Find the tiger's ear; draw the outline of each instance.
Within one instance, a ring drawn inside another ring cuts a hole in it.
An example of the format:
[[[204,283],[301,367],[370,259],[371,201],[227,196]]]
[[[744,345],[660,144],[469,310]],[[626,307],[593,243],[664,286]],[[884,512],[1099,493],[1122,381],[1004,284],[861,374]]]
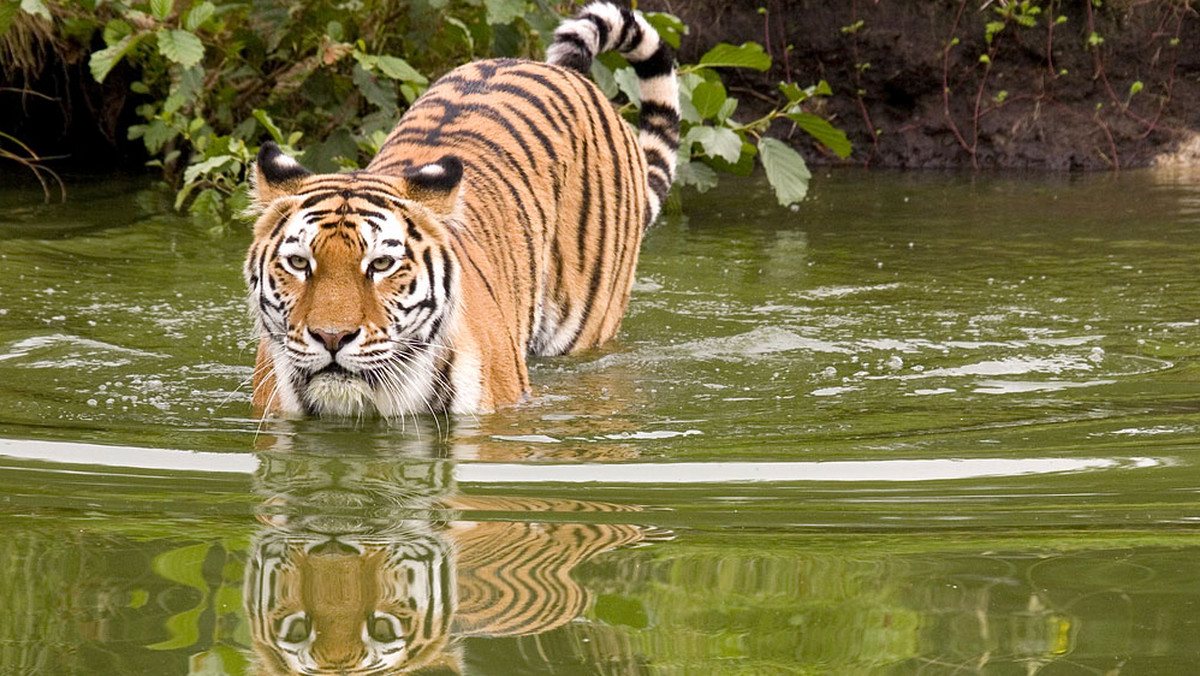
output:
[[[460,159],[453,155],[447,155],[434,162],[412,167],[406,170],[403,175],[406,191],[410,198],[420,203],[435,213],[441,215],[450,214],[453,210],[463,172],[463,165]]]
[[[274,142],[266,142],[261,147],[256,160],[252,177],[252,196],[257,208],[261,210],[276,199],[293,194],[298,190],[300,182],[311,173],[300,165],[297,161],[283,153]]]

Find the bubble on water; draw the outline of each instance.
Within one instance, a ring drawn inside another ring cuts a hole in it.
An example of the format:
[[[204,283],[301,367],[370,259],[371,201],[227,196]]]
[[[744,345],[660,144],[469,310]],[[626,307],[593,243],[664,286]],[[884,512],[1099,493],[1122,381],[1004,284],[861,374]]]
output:
[[[110,397],[106,399],[105,404],[106,402],[106,405],[110,406],[114,405],[115,401],[115,399]]]
[[[90,407],[97,407],[99,402],[95,399],[94,398],[92,399],[88,399],[86,403]]]
[[[832,366],[829,366],[822,370],[822,375],[827,378],[833,378],[837,376],[837,372],[836,368]]]
[[[897,355],[892,355],[885,363],[886,368],[893,371],[901,369],[903,366],[903,359]]]
[[[1102,362],[1105,356],[1105,352],[1103,348],[1097,346],[1092,348],[1088,356],[1088,360],[1094,363],[1098,363]]]

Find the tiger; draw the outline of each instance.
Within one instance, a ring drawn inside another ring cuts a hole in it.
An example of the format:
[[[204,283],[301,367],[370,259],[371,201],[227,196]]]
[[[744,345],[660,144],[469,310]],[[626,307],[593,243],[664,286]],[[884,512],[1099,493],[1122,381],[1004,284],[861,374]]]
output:
[[[314,175],[270,142],[261,145],[251,176],[252,213],[257,215],[244,272],[260,338],[253,378],[253,407],[262,413],[349,417],[377,414],[388,418],[423,413],[478,414],[519,403],[531,396],[528,357],[574,353],[600,345],[617,333],[628,303],[643,233],[658,215],[674,179],[680,120],[679,93],[673,51],[640,13],[598,1],[559,25],[543,62],[504,58],[475,61],[448,72],[412,103],[364,170]],[[587,75],[597,54],[614,50],[624,56],[638,76],[640,107],[636,131]]]

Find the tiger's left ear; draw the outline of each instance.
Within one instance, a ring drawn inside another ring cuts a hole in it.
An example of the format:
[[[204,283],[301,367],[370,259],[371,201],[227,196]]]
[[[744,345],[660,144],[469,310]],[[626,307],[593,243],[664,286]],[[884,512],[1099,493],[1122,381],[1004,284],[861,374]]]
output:
[[[251,194],[258,209],[262,209],[276,199],[293,194],[299,189],[300,181],[312,174],[295,160],[283,153],[274,142],[266,142],[261,146],[253,169]]]
[[[403,174],[406,191],[410,198],[424,205],[436,214],[447,215],[453,211],[463,172],[463,165],[460,159],[453,155],[447,155],[434,162],[409,168]]]

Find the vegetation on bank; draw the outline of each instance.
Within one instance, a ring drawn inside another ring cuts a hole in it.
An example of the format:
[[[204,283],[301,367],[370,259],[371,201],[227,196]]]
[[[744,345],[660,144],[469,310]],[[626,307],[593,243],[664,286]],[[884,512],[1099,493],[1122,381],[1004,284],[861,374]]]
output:
[[[176,193],[175,206],[220,229],[244,207],[246,171],[261,142],[273,140],[315,172],[363,167],[401,114],[437,76],[466,61],[493,56],[540,58],[560,18],[573,13],[577,2],[538,0],[414,0],[410,2],[329,0],[270,2],[255,0],[0,0],[0,49],[16,64],[15,54],[41,41],[75,49],[97,83],[120,76],[135,97],[138,123],[127,127],[128,139],[140,142]],[[678,183],[702,191],[715,186],[720,172],[745,175],[761,165],[783,206],[803,200],[810,176],[803,157],[790,146],[764,134],[775,120],[789,121],[840,158],[851,152],[846,136],[817,114],[814,103],[832,94],[829,84],[782,82],[769,112],[750,121],[738,120],[738,99],[730,95],[721,77],[731,69],[768,70],[772,59],[758,43],[718,44],[693,63],[679,65],[683,124]],[[595,63],[593,77],[606,94],[624,103],[621,111],[634,120],[639,106],[635,74],[619,56],[609,53]],[[689,30],[675,15],[649,12],[646,19],[676,48]],[[43,160],[11,136],[0,137],[0,154],[39,171]],[[21,81],[19,67],[6,78]]]

